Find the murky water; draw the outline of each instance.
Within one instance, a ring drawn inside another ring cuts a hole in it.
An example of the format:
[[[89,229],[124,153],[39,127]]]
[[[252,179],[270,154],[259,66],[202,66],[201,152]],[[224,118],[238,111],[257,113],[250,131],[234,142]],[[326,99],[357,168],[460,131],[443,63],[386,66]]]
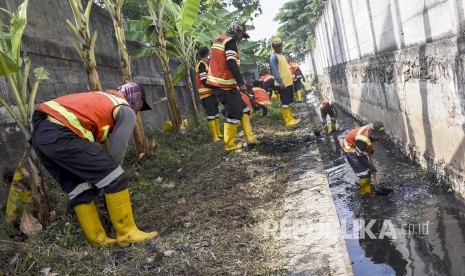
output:
[[[465,204],[452,193],[428,176],[417,166],[413,164],[387,142],[377,143],[373,157],[380,185],[394,190],[387,196],[360,197],[358,190],[357,178],[343,156],[339,141],[351,129],[359,125],[359,123],[341,113],[338,122],[341,130],[338,134],[319,139],[318,146],[325,164],[325,168],[333,197],[342,226],[346,228],[345,240],[353,270],[355,275],[465,275]],[[363,232],[363,224],[367,230]]]

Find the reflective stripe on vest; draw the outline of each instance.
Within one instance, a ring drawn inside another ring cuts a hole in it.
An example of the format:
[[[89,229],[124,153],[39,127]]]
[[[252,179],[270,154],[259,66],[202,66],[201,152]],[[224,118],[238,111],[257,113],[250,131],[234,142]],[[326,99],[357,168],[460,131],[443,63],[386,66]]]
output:
[[[39,104],[36,109],[42,112],[68,128],[77,135],[83,139],[93,142],[105,142],[112,130],[115,122],[113,116],[114,107],[121,105],[129,105],[125,98],[120,92],[114,91],[103,92],[97,91],[91,92],[71,94],[60,97],[50,101]]]
[[[229,68],[227,61],[227,54],[225,51],[225,44],[231,40],[232,38],[224,34],[216,39],[212,47],[210,62],[210,65],[208,69],[207,83],[212,86],[227,90],[237,88],[237,84],[232,73]],[[234,58],[238,66],[240,66],[240,60],[239,55],[237,52]]]
[[[63,115],[70,124],[82,133],[83,136],[91,142],[95,142],[94,141],[93,133],[82,126],[81,123],[76,116],[76,115],[70,112],[65,108],[58,103],[52,100],[44,103],[46,105]]]
[[[368,126],[361,127],[357,132],[355,136],[354,143],[354,145],[351,145],[347,139],[346,140],[347,136],[343,139],[343,149],[347,152],[353,152],[357,151],[355,150],[356,144],[355,146],[355,141],[362,141],[366,143],[368,148],[367,149],[368,153],[370,151],[372,151],[372,145],[374,145],[369,138],[365,135],[362,134],[370,128],[371,128],[371,125],[366,125]]]
[[[200,98],[201,99],[205,98],[213,94],[213,90],[211,88],[207,87],[202,83],[200,74],[199,69],[200,64],[202,63],[204,64],[207,71],[201,73],[206,74],[208,74],[207,73],[209,66],[205,61],[201,60],[200,60],[197,65],[196,68],[196,80]]]
[[[271,104],[271,100],[266,92],[266,91],[261,88],[257,87],[253,87],[254,96],[254,100],[255,100],[260,103],[265,105],[269,105]]]

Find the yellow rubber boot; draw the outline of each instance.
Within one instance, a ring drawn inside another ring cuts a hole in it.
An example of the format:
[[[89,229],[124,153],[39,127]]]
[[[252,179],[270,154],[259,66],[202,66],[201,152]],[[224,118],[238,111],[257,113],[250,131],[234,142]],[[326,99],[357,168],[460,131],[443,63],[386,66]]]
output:
[[[371,190],[370,179],[368,178],[361,178],[359,182],[360,184],[360,193],[362,196],[371,195]]]
[[[241,123],[244,134],[246,138],[248,146],[249,145],[258,145],[260,142],[257,140],[252,131],[252,129],[250,121],[250,115],[245,113],[244,113],[241,119]]]
[[[331,125],[331,131],[336,131],[336,122],[332,122]]]
[[[117,235],[117,242],[120,244],[127,244],[131,243],[144,242],[158,236],[158,234],[156,231],[150,232],[144,232],[139,230],[136,225],[133,215],[130,199],[129,190],[125,188],[125,190],[115,193],[105,194],[105,198],[108,210],[112,224],[116,231]]]
[[[221,139],[222,137],[223,139],[223,134],[222,136],[220,125],[219,118],[217,118],[213,121],[215,121],[215,128],[217,136],[217,137]]]
[[[216,124],[215,120],[208,120],[208,124],[211,134],[212,138],[214,142],[219,142],[221,140],[217,135]]]
[[[238,124],[225,123],[224,126],[224,134],[225,150],[228,151],[234,151],[239,149],[243,146],[240,144],[235,144],[235,140],[237,135],[237,132]]]
[[[94,244],[105,246],[116,244],[117,240],[108,237],[102,225],[98,215],[96,207],[93,201],[86,204],[80,204],[75,206],[74,209],[75,212],[80,225],[88,241]]]
[[[329,131],[327,126],[326,125],[323,129],[324,132],[327,136],[329,133]]]
[[[297,99],[297,102],[302,102],[302,94],[301,90],[297,90],[295,94]]]
[[[288,108],[281,108],[281,113],[283,118],[285,122],[286,127],[291,127],[298,124],[300,121],[300,119],[296,119],[294,118],[290,107],[286,107]]]

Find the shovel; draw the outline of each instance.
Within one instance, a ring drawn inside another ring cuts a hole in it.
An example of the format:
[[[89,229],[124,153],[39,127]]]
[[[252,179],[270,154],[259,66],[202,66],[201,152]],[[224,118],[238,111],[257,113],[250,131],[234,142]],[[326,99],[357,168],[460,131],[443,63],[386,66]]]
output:
[[[378,187],[377,175],[376,172],[374,172],[372,173],[373,179],[373,184],[375,191],[375,195],[380,196],[387,196],[394,190],[388,188]],[[370,157],[371,156],[367,156],[369,161],[370,162],[372,166],[374,166]]]

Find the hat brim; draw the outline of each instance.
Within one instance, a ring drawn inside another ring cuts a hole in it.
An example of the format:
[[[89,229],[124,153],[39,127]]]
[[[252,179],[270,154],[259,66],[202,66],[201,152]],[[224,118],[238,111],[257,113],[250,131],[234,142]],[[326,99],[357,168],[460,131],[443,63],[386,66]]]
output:
[[[275,48],[279,47],[283,45],[282,41],[281,43],[276,44],[272,44],[272,47]]]
[[[250,38],[250,35],[244,32],[243,33],[243,38]]]
[[[369,129],[369,131],[368,131],[370,136],[376,139],[384,138],[386,134],[385,132],[374,131],[373,129]]]
[[[141,109],[139,110],[141,111],[152,110],[152,109],[147,103],[144,99],[143,101],[143,105]]]

